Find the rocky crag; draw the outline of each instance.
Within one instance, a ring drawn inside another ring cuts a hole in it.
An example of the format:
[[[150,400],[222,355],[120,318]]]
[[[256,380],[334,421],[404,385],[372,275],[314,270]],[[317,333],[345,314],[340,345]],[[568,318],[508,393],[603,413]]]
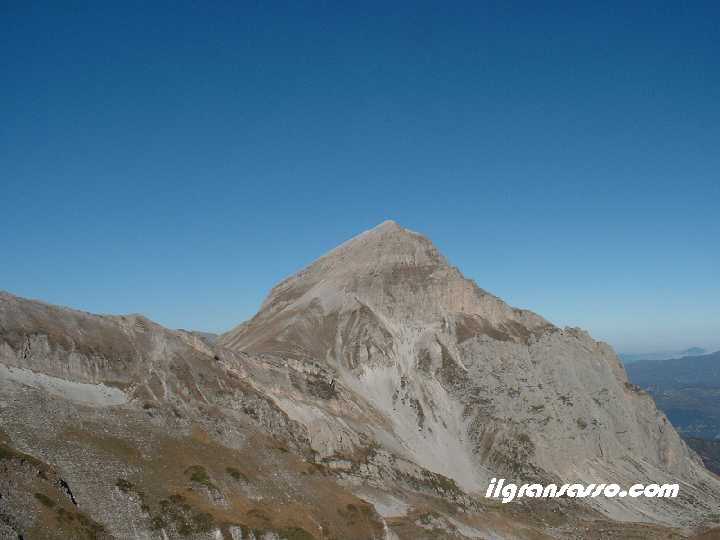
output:
[[[216,339],[197,333],[166,329],[141,316],[99,316],[0,293],[0,538],[222,538],[226,539],[621,538],[687,538],[717,524],[720,513],[720,479],[705,469],[645,392],[630,384],[614,352],[579,329],[559,328],[533,313],[511,307],[463,277],[426,238],[388,221],[340,246],[272,289],[255,317]],[[680,483],[677,499],[525,499],[504,505],[483,495],[492,476],[514,481],[605,483]]]

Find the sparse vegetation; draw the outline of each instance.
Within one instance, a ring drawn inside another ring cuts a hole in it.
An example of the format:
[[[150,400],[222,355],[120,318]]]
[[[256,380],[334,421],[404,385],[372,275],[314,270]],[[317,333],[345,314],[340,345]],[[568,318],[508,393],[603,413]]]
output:
[[[435,517],[433,512],[429,512],[422,514],[419,518],[419,522],[424,525],[430,525]]]
[[[207,512],[197,510],[187,503],[185,497],[179,494],[173,494],[166,499],[162,499],[159,503],[159,512],[151,517],[151,526],[154,530],[158,530],[166,528],[173,528],[182,536],[189,536],[193,534],[207,533],[216,528],[217,524],[213,516]]]
[[[291,527],[278,530],[277,532],[280,537],[286,540],[314,540],[313,536],[302,528],[295,527]]]
[[[42,505],[48,508],[52,508],[56,506],[56,503],[51,498],[46,495],[42,493],[35,493],[34,496]]]
[[[104,527],[81,512],[69,511],[62,507],[57,507],[56,512],[56,518],[65,537],[80,540],[96,540],[106,537],[106,532]]]
[[[359,504],[349,503],[344,506],[337,509],[338,514],[342,517],[347,525],[351,527],[362,527],[373,522],[373,508],[369,505],[365,503],[357,503]],[[300,536],[297,538],[305,538],[304,536]]]
[[[5,460],[18,460],[22,462],[27,462],[39,468],[43,471],[47,469],[46,465],[37,459],[29,455],[23,453],[5,444],[0,442],[0,461]]]
[[[431,491],[435,494],[439,494],[462,504],[463,492],[457,485],[453,479],[444,476],[424,469],[420,471],[421,477],[396,470],[398,479],[402,480],[414,489],[419,490],[427,490]]]
[[[244,481],[248,481],[248,477],[243,473],[237,469],[233,467],[228,467],[224,470],[235,480],[238,481],[242,480]]]
[[[189,475],[189,479],[193,482],[203,485],[209,489],[217,490],[217,487],[212,483],[207,471],[203,466],[199,465],[194,465],[189,467],[185,470],[185,474]]]

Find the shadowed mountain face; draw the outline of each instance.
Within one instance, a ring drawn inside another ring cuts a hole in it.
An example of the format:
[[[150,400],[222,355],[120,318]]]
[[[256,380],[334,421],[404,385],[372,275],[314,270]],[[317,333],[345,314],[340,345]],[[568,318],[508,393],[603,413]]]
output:
[[[720,439],[720,351],[712,354],[658,361],[643,361],[627,366],[629,376],[633,382],[649,392],[654,398],[660,409],[666,413],[673,424],[684,436],[708,439]]]
[[[515,309],[463,278],[427,239],[389,221],[347,242],[273,288],[256,316],[221,337],[167,330],[140,316],[97,316],[0,293],[0,538],[165,538],[282,539],[571,538],[689,536],[697,527],[711,525],[719,510],[720,483],[681,440],[648,395],[630,384],[613,350],[577,329],[559,329],[531,312]],[[492,476],[511,481],[653,483],[681,483],[678,499],[524,499],[505,506],[482,496]]]

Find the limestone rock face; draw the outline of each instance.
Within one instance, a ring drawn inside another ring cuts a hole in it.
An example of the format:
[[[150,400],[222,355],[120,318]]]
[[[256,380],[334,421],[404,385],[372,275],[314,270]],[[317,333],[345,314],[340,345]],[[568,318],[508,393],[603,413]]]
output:
[[[390,221],[348,241],[272,289],[256,316],[222,336],[166,329],[142,316],[100,316],[0,293],[0,538],[237,539],[392,539],[684,537],[715,524],[720,508],[720,480],[704,469],[647,395],[629,383],[613,350],[578,329],[560,329],[536,314],[511,307],[463,277],[427,239]],[[483,496],[492,477],[516,481],[606,483],[680,483],[677,499],[523,499],[504,506]]]
[[[482,491],[492,476],[557,481],[638,483],[652,481],[684,481],[687,498],[708,501],[708,509],[716,503],[717,480],[706,472],[647,394],[629,384],[621,363],[608,345],[594,341],[584,330],[557,327],[532,312],[511,307],[463,277],[426,238],[389,221],[350,240],[273,288],[255,317],[221,337],[221,343],[230,349],[319,365],[328,371],[336,387],[347,389],[349,402],[367,403],[377,421],[364,424],[359,431],[421,466],[451,478],[468,492]],[[655,499],[591,500],[599,510],[619,519],[664,521],[671,511]],[[330,413],[319,422],[331,429],[314,428],[310,443],[325,458],[340,450],[332,437],[347,428],[343,418]],[[281,402],[288,415],[304,422],[292,399]],[[361,437],[348,433],[343,440],[349,446]]]

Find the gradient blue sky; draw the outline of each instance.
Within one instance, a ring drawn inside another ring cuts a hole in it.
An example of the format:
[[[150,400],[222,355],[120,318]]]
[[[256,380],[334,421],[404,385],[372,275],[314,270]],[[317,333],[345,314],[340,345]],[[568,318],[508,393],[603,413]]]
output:
[[[388,218],[430,237],[469,278],[515,305],[532,309],[559,324],[580,325],[625,352],[698,346],[720,349],[720,2],[364,2],[87,2],[5,2],[0,3],[0,287],[16,294],[103,313],[141,312],[167,326],[222,331],[251,316],[272,284],[351,236]]]

